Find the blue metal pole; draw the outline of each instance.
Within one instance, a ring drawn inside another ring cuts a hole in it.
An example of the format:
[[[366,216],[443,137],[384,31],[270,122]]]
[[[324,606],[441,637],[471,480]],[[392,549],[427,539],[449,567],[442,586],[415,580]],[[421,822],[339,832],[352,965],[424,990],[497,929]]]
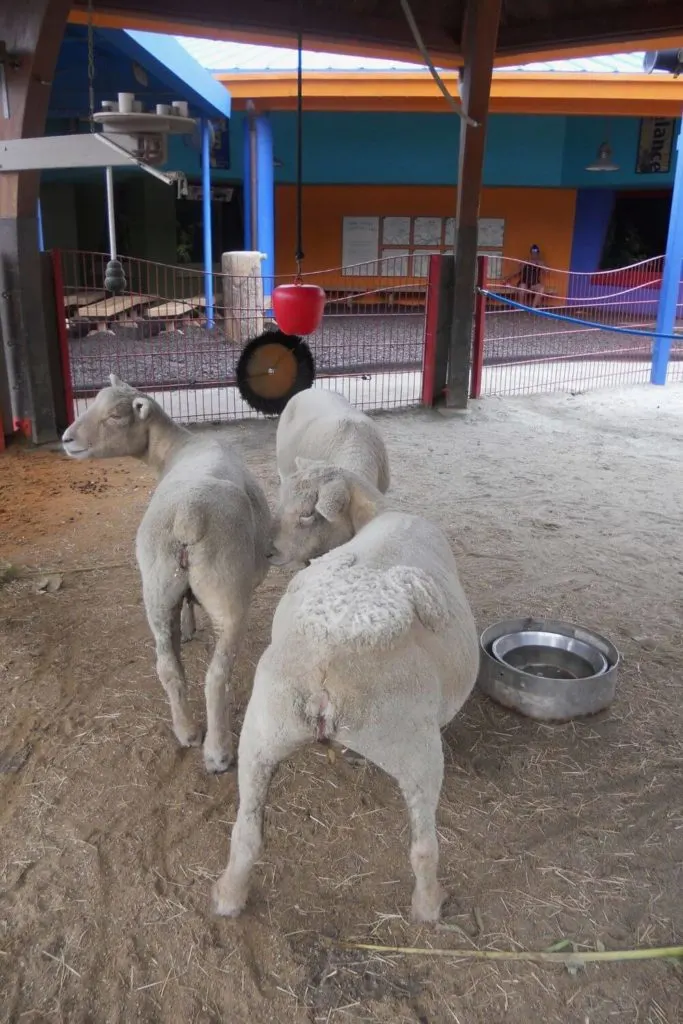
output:
[[[256,242],[252,237],[252,206],[251,183],[252,172],[251,163],[251,117],[248,110],[243,121],[243,173],[242,177],[243,187],[244,233],[244,251],[252,251]]]
[[[674,331],[681,280],[681,269],[683,262],[683,118],[680,124],[676,149],[677,153],[666,251],[656,325],[656,336],[653,347],[651,374],[651,384],[664,385],[666,381],[671,345],[671,336]]]
[[[43,225],[42,210],[42,206],[40,198],[37,199],[37,219],[38,241],[38,245],[41,252],[45,250],[44,241]]]
[[[258,237],[254,247],[266,256],[262,264],[264,299],[267,307],[269,306],[275,272],[274,173],[273,138],[270,119],[264,115],[257,117],[256,124],[257,173],[256,181],[257,195],[257,225]]]
[[[203,229],[206,315],[206,322],[207,328],[212,329],[215,324],[213,265],[212,221],[211,190],[211,165],[210,161],[211,139],[211,127],[208,119],[202,119],[201,126],[201,165],[202,187]]]

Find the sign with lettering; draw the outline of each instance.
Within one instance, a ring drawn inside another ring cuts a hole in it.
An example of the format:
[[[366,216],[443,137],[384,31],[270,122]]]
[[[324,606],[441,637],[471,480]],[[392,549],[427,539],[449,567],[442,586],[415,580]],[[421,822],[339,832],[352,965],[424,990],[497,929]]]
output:
[[[210,154],[210,161],[212,169],[230,169],[231,165],[230,152],[230,135],[228,123],[223,119],[212,121],[213,131],[213,136]]]
[[[228,203],[232,201],[234,188],[229,186],[211,186],[211,201]],[[200,184],[188,184],[186,192],[183,198],[195,201],[201,201],[203,198],[203,186]]]
[[[670,172],[675,122],[674,118],[641,118],[636,173],[643,174],[664,174]]]

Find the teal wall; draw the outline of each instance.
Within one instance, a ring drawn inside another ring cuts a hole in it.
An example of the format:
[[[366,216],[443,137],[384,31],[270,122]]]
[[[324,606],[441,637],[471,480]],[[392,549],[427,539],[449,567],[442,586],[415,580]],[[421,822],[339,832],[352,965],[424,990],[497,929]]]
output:
[[[520,115],[493,115],[489,120],[484,177],[486,186],[649,188],[671,187],[674,173],[641,176],[635,172],[640,119]],[[456,182],[460,120],[452,114],[378,113],[338,113],[312,112],[304,116],[304,178],[308,184],[336,184],[449,185]],[[293,183],[295,175],[295,115],[286,111],[271,114],[274,154],[280,164],[275,171],[276,183]],[[236,111],[231,119],[231,169],[213,172],[216,180],[241,181],[243,173],[243,114]],[[198,147],[182,136],[170,139],[170,167],[197,178],[200,173]],[[599,144],[608,137],[620,171],[597,175],[585,170],[585,165],[595,158]],[[56,178],[85,179],[100,172],[73,172],[43,176],[44,180]],[[49,134],[67,130],[57,122],[48,125]]]
[[[674,175],[639,175],[635,173],[639,126],[639,118],[603,118],[525,115],[493,115],[489,122],[484,177],[486,186],[654,188],[671,187]],[[457,178],[459,119],[450,114],[352,113],[311,112],[304,117],[304,175],[307,183],[336,184],[451,185]],[[282,166],[276,168],[276,183],[293,183],[295,172],[295,114],[277,111],[271,115],[275,156]],[[236,112],[231,120],[233,165],[230,171],[220,172],[215,176],[229,180],[242,179],[242,114]],[[184,139],[172,140],[171,164],[189,174],[199,174],[198,155]],[[599,144],[608,136],[619,170],[599,175],[585,170],[585,165],[595,158]]]

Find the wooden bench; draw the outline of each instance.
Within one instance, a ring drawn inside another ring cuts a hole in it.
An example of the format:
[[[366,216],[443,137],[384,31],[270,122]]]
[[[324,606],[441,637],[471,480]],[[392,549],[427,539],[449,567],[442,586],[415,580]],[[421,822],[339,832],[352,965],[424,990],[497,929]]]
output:
[[[65,294],[63,298],[64,306],[67,312],[75,308],[99,301],[105,298],[105,291],[85,289],[81,291]]]
[[[154,320],[170,320],[178,318],[182,318],[190,315],[201,307],[199,300],[191,299],[186,300],[174,300],[163,303],[160,305],[148,308],[145,313],[146,318]]]
[[[427,290],[427,285],[390,285],[364,290],[341,290],[336,289],[330,293],[327,300],[329,305],[355,304],[361,306],[375,306],[385,304],[408,307],[423,304]]]
[[[138,308],[154,302],[156,297],[145,295],[123,295],[109,297],[100,301],[83,306],[77,309],[77,317],[84,319],[103,321],[114,320]]]
[[[520,290],[520,286],[506,281],[501,281],[491,280],[486,283],[486,289],[503,297],[508,297],[516,301],[524,302],[519,296]],[[552,299],[557,297],[557,289],[553,287],[544,287],[542,299]],[[496,304],[496,299],[487,295],[487,303]]]

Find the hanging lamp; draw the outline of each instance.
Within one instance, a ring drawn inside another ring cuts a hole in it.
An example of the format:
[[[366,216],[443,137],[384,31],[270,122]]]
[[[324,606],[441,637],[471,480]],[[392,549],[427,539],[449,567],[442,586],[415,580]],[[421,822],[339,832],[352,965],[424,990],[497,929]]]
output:
[[[612,157],[612,149],[608,142],[605,141],[599,146],[596,159],[587,165],[585,169],[591,172],[613,172],[619,170],[619,165],[615,163]]]
[[[271,298],[273,313],[278,329],[267,331],[248,342],[241,354],[236,367],[236,381],[241,396],[250,407],[267,415],[279,415],[293,395],[312,386],[315,376],[315,364],[311,350],[301,337],[312,333],[321,325],[326,299],[324,290],[316,285],[302,283],[301,264],[304,257],[302,241],[302,185],[303,61],[302,5],[300,0],[299,9],[297,103],[296,229],[296,277],[293,283],[275,286]]]

